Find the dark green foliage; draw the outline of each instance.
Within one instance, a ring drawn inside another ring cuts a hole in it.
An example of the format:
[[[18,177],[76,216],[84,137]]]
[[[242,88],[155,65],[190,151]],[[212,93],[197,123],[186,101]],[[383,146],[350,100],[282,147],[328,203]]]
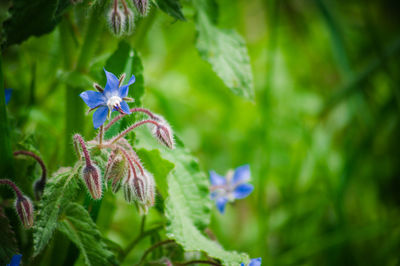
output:
[[[79,167],[76,169],[64,169],[62,173],[56,174],[50,179],[45,188],[43,197],[37,209],[37,215],[34,224],[34,256],[38,255],[47,245],[57,227],[59,216],[64,210],[66,204],[70,202],[78,192],[78,187],[76,183],[79,176]]]
[[[70,4],[71,0],[56,0],[52,1],[42,0],[33,1],[25,0],[12,0],[12,7],[9,9],[10,17],[3,23],[5,36],[3,45],[7,46],[19,43],[25,40],[31,36],[39,36],[43,34],[48,33],[53,30],[56,25],[60,20],[63,13]]]
[[[6,215],[5,217],[4,211],[2,207],[0,207],[0,261],[0,265],[4,265],[10,262],[12,256],[18,253],[18,248],[14,232],[11,227],[9,221],[9,220]]]
[[[186,20],[182,12],[181,7],[179,0],[157,0],[157,4],[159,8],[163,11],[176,19],[184,21]]]
[[[58,225],[58,229],[66,235],[79,249],[85,261],[86,265],[117,265],[117,263],[112,252],[108,248],[102,238],[101,234],[98,230],[96,225],[92,220],[86,209],[76,203],[68,203],[65,207],[65,212]]]

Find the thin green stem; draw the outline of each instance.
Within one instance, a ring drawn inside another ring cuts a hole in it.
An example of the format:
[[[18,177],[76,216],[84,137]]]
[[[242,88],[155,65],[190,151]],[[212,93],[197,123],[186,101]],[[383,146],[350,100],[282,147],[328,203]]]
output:
[[[145,251],[145,252],[141,258],[138,264],[136,265],[143,265],[144,262],[148,254],[150,253],[157,248],[163,245],[172,244],[170,243],[175,243],[175,241],[170,239],[162,241],[161,241],[153,245]]]
[[[144,231],[135,238],[126,248],[120,255],[119,260],[120,258],[120,263],[122,263],[126,257],[136,246],[139,242],[148,236],[156,232],[164,227],[164,225],[161,225],[154,228]],[[142,223],[141,228],[145,226],[143,225]],[[142,222],[143,223],[143,219]]]

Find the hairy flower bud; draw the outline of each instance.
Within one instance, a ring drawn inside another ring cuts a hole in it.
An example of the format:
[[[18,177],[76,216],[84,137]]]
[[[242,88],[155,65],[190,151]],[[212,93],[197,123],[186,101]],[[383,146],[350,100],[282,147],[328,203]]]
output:
[[[149,8],[148,1],[149,0],[133,0],[133,2],[138,11],[142,16],[146,16]]]
[[[173,133],[171,128],[167,121],[162,117],[160,116],[155,116],[155,120],[159,123],[159,126],[153,125],[152,124],[153,129],[152,134],[153,132],[154,137],[162,144],[166,146],[171,149],[174,149],[175,145],[175,142],[173,137]]]
[[[155,184],[153,176],[148,172],[144,170],[144,175],[140,175],[134,178],[128,179],[124,186],[124,194],[126,202],[132,202],[137,201],[139,209],[145,213],[147,213],[148,207],[154,206],[155,194]]]
[[[16,210],[19,217],[24,227],[28,229],[32,227],[33,225],[33,205],[31,201],[28,197],[24,196],[20,197],[17,197],[17,199],[15,205]]]
[[[125,19],[124,15],[121,11],[117,4],[115,4],[114,7],[111,8],[109,12],[108,18],[112,33],[117,36],[118,36],[122,35],[124,28]]]
[[[118,153],[114,155],[112,159],[107,166],[107,169],[105,174],[105,178],[106,182],[111,181],[113,194],[114,193],[115,193],[120,189],[121,183],[121,182],[128,172],[128,168],[126,160],[120,153]]]
[[[95,166],[91,164],[85,166],[82,171],[82,176],[87,188],[93,199],[100,199],[102,196],[102,185],[100,173],[99,169]]]
[[[128,8],[126,8],[125,10],[124,8],[125,22],[124,28],[127,35],[130,35],[133,31],[135,26],[134,15],[132,11]]]

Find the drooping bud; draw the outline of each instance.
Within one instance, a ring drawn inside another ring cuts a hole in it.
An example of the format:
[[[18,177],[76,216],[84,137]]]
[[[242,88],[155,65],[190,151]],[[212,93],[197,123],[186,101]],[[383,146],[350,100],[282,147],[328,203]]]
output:
[[[163,117],[159,116],[155,116],[155,120],[159,123],[159,126],[153,125],[152,124],[153,130],[153,134],[156,139],[162,144],[166,146],[171,149],[174,149],[175,145],[175,143],[172,130],[169,124]]]
[[[133,2],[138,11],[142,16],[146,16],[148,12],[149,7],[148,2],[148,0],[133,0]]]
[[[109,23],[111,30],[114,35],[118,36],[122,35],[124,28],[124,20],[125,22],[124,14],[123,14],[118,6],[118,1],[116,0],[114,0],[114,4],[113,6],[110,10],[108,16]]]
[[[102,196],[102,183],[99,169],[95,166],[91,164],[85,166],[82,171],[82,176],[87,188],[93,199],[100,199]]]
[[[127,174],[129,169],[127,165],[126,159],[119,153],[118,153],[114,155],[112,160],[107,167],[107,169],[105,175],[105,179],[107,182],[111,181],[112,186],[112,190],[115,194],[119,189],[122,181]]]
[[[17,199],[15,205],[16,210],[19,217],[24,227],[28,229],[32,227],[34,222],[33,215],[33,205],[31,201],[28,197],[24,196],[20,196],[22,197],[17,197]]]
[[[132,34],[135,26],[134,15],[132,11],[128,8],[125,8],[124,11],[125,18],[125,22],[124,29],[126,34],[128,35]]]
[[[124,195],[125,201],[129,203],[133,203],[136,199],[135,189],[133,183],[133,178],[127,178],[124,184]]]

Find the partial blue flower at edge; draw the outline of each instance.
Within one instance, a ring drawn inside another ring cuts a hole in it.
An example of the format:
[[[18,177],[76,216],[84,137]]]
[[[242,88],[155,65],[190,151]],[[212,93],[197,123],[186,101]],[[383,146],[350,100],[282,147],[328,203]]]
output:
[[[5,89],[5,102],[7,105],[9,101],[10,101],[12,93],[12,89]]]
[[[19,266],[21,262],[22,255],[20,254],[16,254],[15,256],[14,254],[9,264],[6,265],[8,266]]]
[[[126,114],[130,114],[129,106],[123,99],[128,96],[129,86],[135,82],[135,77],[133,74],[132,76],[126,85],[119,87],[119,80],[113,73],[109,72],[104,69],[107,78],[107,82],[103,92],[91,91],[86,91],[80,94],[80,96],[87,105],[92,109],[97,109],[93,115],[93,120],[94,128],[98,128],[103,125],[107,118],[111,113],[113,111],[118,111],[122,112]]]
[[[250,264],[249,262],[248,266],[261,266],[261,257],[259,258],[251,259]],[[245,264],[243,263],[241,263],[241,266],[245,266]]]

